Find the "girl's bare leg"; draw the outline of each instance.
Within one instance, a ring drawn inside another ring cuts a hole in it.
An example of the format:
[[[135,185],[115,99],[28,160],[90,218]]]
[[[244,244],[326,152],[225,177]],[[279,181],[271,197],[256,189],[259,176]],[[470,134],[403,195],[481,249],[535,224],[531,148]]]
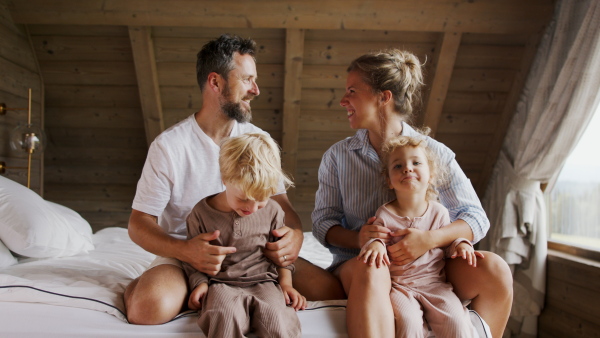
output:
[[[477,260],[477,267],[469,266],[466,260],[457,258],[453,259],[447,259],[445,268],[448,281],[453,285],[454,291],[458,296],[462,300],[472,299],[471,305],[472,309],[479,313],[489,326],[493,337],[498,338],[502,337],[505,328],[510,314],[513,298],[512,275],[508,264],[499,256],[491,252],[482,251],[485,257]]]

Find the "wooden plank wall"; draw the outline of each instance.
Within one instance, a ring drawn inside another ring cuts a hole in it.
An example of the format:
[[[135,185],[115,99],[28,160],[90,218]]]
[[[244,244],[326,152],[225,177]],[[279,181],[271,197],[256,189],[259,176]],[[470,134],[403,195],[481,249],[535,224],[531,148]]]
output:
[[[539,337],[600,337],[600,291],[600,263],[555,251],[549,251],[547,270],[547,286],[545,307],[539,319]]]
[[[172,27],[79,26],[31,25],[30,30],[46,86],[47,126],[50,141],[46,161],[48,198],[71,207],[86,217],[96,230],[108,226],[125,226],[148,144],[160,129],[169,127],[195,112],[202,104],[195,74],[196,54],[204,43],[225,32],[255,39],[258,45],[257,64],[261,94],[253,102],[253,122],[271,134],[284,148],[284,166],[293,175],[297,187],[289,193],[307,231],[313,227],[310,218],[318,185],[317,172],[322,154],[334,143],[354,133],[348,126],[345,110],[338,104],[344,92],[347,65],[356,57],[369,51],[392,47],[410,50],[425,62],[426,84],[423,103],[434,102],[437,96],[446,95],[441,108],[429,103],[441,118],[432,125],[437,138],[455,151],[459,162],[476,187],[481,181],[480,175],[493,139],[497,137],[496,122],[501,120],[516,73],[521,67],[528,40],[520,35],[348,30],[280,29]],[[159,92],[159,100],[149,101],[142,99],[152,113],[162,116],[163,127],[147,124],[156,118],[142,114],[136,69],[144,64],[146,92]],[[427,96],[439,62],[453,70],[436,78],[431,99]],[[152,48],[149,59],[134,63],[134,48]],[[284,83],[300,88],[289,94],[294,101],[284,104]],[[417,110],[415,124],[423,124],[423,110]],[[147,62],[154,57],[155,69]],[[143,47],[135,39],[145,39]],[[287,129],[283,129],[285,111]],[[286,79],[286,66],[290,72]]]
[[[28,89],[32,88],[32,123],[43,128],[42,100],[42,82],[40,78],[34,54],[29,41],[27,32],[24,26],[14,24],[4,1],[0,1],[0,57],[0,102],[11,108],[28,108]],[[28,119],[28,113],[25,109],[17,111],[8,111],[6,115],[0,115],[0,161],[4,161],[8,167],[26,167],[28,163],[27,153],[21,150],[12,150],[9,144],[11,131],[19,124],[26,124]],[[43,196],[43,154],[38,152],[33,155],[31,174],[31,188],[39,194]],[[27,186],[27,170],[19,169],[7,169],[4,176]]]
[[[131,209],[131,204],[145,158],[147,145],[130,42],[127,27],[113,26],[31,26],[30,31],[46,87],[46,128],[49,142],[45,155],[46,176],[45,180],[46,198],[74,209],[92,224],[95,231],[108,226],[126,226]]]
[[[481,177],[488,156],[492,151],[492,143],[495,138],[503,139],[503,134],[498,132],[498,125],[505,116],[503,116],[510,91],[515,83],[516,75],[522,68],[523,59],[528,45],[528,37],[520,35],[472,34],[468,33],[462,35],[442,112],[436,129],[435,138],[450,147],[456,154],[457,160],[481,196],[485,192],[487,177]]]

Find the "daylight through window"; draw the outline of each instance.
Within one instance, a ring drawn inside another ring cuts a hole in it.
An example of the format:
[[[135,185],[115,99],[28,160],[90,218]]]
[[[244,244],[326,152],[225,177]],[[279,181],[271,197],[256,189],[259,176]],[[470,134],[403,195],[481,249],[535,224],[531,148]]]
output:
[[[568,158],[552,191],[546,192],[546,198],[548,214],[549,234],[550,238],[565,242],[586,248],[600,251],[600,114],[598,108],[579,143]]]

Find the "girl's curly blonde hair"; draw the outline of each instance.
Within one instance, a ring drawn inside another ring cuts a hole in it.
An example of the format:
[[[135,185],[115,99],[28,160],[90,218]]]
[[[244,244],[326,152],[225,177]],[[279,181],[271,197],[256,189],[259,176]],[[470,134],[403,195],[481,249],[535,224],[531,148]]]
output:
[[[396,150],[403,147],[411,147],[420,148],[424,151],[430,171],[430,181],[427,189],[426,196],[426,200],[435,200],[438,196],[438,188],[444,184],[447,180],[448,174],[448,168],[441,166],[438,156],[427,146],[427,141],[424,134],[423,137],[398,136],[390,139],[385,142],[382,148],[382,173],[387,180],[389,178],[388,165],[390,155]]]

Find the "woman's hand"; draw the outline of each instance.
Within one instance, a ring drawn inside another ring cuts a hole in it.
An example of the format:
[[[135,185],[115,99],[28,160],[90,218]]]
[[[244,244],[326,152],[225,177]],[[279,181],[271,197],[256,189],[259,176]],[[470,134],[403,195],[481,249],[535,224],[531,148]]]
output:
[[[414,261],[428,251],[435,247],[431,237],[430,231],[425,231],[413,228],[408,228],[395,231],[390,234],[393,237],[397,237],[404,236],[398,243],[388,246],[388,253],[394,265],[404,265]]]
[[[367,220],[367,223],[362,226],[359,232],[359,248],[362,248],[367,242],[373,238],[378,238],[382,239],[385,243],[389,243],[391,230],[386,227],[373,224],[377,217],[372,217]]]

